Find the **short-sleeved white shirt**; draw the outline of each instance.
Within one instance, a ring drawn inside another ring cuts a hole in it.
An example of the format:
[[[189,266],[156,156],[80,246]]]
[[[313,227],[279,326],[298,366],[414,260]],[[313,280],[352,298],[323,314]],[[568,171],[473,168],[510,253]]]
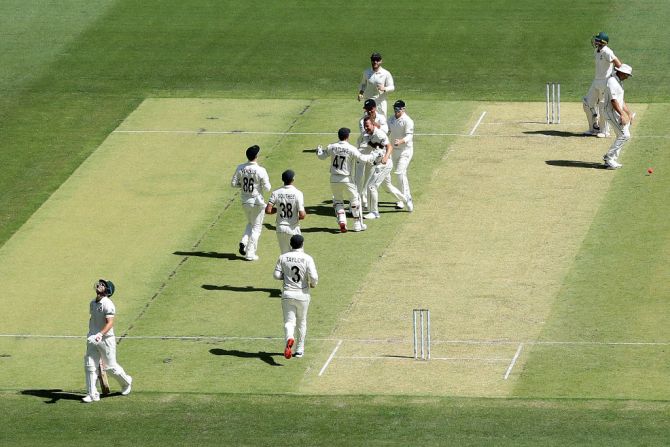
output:
[[[313,288],[318,282],[318,275],[313,258],[301,249],[294,249],[291,251],[279,256],[274,273],[275,278],[283,277],[283,297],[301,300],[306,300],[310,298],[310,284]]]
[[[386,133],[381,130],[382,129],[375,128],[372,134],[363,133],[359,139],[359,148],[361,152],[365,154],[370,153],[376,148],[385,149],[389,143],[389,139]]]
[[[263,205],[263,191],[270,191],[271,187],[269,177],[266,170],[255,162],[249,162],[238,165],[231,181],[231,186],[241,188],[241,199],[243,204],[252,204]]]
[[[376,73],[371,67],[364,70],[359,90],[363,91],[363,95],[365,99],[373,99],[377,102],[384,101],[387,99],[387,92],[391,92],[395,89],[393,77],[392,77],[391,73],[382,67],[380,67]],[[377,85],[382,84],[385,88],[385,92],[379,92]]]
[[[99,302],[94,298],[89,305],[89,311],[90,315],[88,336],[101,332],[107,322],[107,317],[114,317],[116,312],[115,307],[111,299],[107,297],[102,297]],[[113,327],[107,332],[106,336],[114,336]]]
[[[613,62],[616,57],[613,51],[608,46],[604,46],[599,52],[597,48],[594,52],[595,66],[595,80],[605,80],[613,74]]]
[[[331,160],[330,172],[331,174],[331,183],[339,183],[343,182],[350,183],[352,182],[351,176],[355,161],[366,161],[366,157],[354,146],[347,141],[338,141],[338,142],[330,144],[318,154],[319,158],[324,159],[330,156]]]
[[[392,116],[389,121],[389,140],[394,141],[397,139],[404,139],[405,142],[396,147],[400,150],[405,149],[412,149],[413,147],[414,121],[404,112],[399,118]]]
[[[305,211],[303,193],[292,185],[285,185],[272,193],[268,202],[272,204],[277,210],[276,217],[277,231],[281,231],[281,227],[288,227],[294,229],[299,226],[299,211]]]

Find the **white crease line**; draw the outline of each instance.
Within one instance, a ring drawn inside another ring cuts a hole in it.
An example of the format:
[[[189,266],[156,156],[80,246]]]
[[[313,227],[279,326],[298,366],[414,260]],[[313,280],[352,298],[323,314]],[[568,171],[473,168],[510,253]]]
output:
[[[430,360],[457,361],[472,361],[495,362],[506,362],[509,360],[506,358],[496,358],[474,357],[435,357],[431,356]],[[338,359],[363,360],[413,360],[411,361],[419,360],[412,357],[388,356],[354,356],[342,357],[342,356]]]
[[[437,340],[433,339],[431,343],[440,344],[481,345],[485,346],[522,344],[535,345],[592,346],[670,346],[670,341],[660,342],[624,342],[568,341],[496,340]],[[284,340],[284,337],[261,336],[255,337],[233,336],[173,336],[169,335],[143,336],[128,336],[122,338],[126,340],[202,340],[222,341],[233,340],[249,341],[264,340],[269,341]],[[402,344],[411,343],[411,340],[399,339],[353,339],[331,338],[310,338],[310,340],[323,342],[346,341],[350,343],[380,344]],[[14,334],[0,334],[0,338],[71,339],[85,339],[87,335]]]
[[[218,131],[196,130],[115,130],[111,133],[126,134],[180,134],[203,135],[270,135],[289,136],[294,135],[298,136],[305,135],[315,135],[320,136],[333,134],[333,132],[274,132],[252,131]],[[549,134],[529,134],[525,135],[513,134],[481,134],[473,135],[478,126],[475,126],[469,134],[461,133],[451,133],[447,132],[439,133],[415,133],[414,136],[459,137],[507,138],[554,138],[557,136]],[[635,134],[634,138],[657,139],[670,139],[670,135],[639,135]],[[574,138],[590,138],[575,133]],[[483,123],[486,124],[496,124],[494,123]],[[499,123],[503,125],[508,123]],[[546,129],[548,132],[552,129]]]
[[[478,127],[481,123],[485,116],[487,112],[485,111],[483,111],[479,119],[475,125],[472,129],[469,134],[470,136],[474,135],[475,132]]]
[[[334,357],[337,351],[343,342],[343,340],[339,340],[336,346],[323,366],[318,375],[318,376],[322,376],[326,369],[327,368]]]
[[[523,344],[519,344],[519,345],[515,354],[505,373],[504,377],[504,380],[507,380],[515,364],[519,357],[523,347]]]

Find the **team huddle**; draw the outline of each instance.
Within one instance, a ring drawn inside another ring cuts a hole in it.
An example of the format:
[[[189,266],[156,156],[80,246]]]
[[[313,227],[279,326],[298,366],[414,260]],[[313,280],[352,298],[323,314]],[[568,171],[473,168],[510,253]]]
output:
[[[340,232],[359,232],[368,229],[365,220],[379,219],[379,191],[381,187],[395,198],[395,209],[412,212],[414,208],[407,172],[413,156],[414,121],[406,112],[406,103],[400,99],[393,103],[393,115],[387,119],[388,93],[396,91],[391,73],[381,67],[382,57],[378,52],[370,56],[371,67],[365,70],[358,90],[358,100],[363,102],[364,115],[359,122],[360,135],[355,146],[350,141],[351,129],[344,127],[338,129],[336,142],[316,148],[317,158],[330,161],[330,182],[334,215]],[[230,184],[240,190],[240,197],[247,223],[238,248],[239,253],[246,261],[258,261],[257,252],[264,216],[276,214],[276,232],[280,253],[273,274],[274,279],[283,281],[282,304],[285,343],[284,354],[286,359],[304,356],[310,292],[318,283],[318,275],[314,259],[303,250],[304,240],[300,230],[300,221],[306,218],[304,194],[294,186],[295,172],[289,169],[280,175],[284,186],[272,192],[266,202],[263,195],[272,191],[268,172],[257,163],[261,147],[255,144],[246,150],[247,162],[237,166]],[[593,38],[595,50],[596,76],[582,104],[590,127],[584,134],[605,138],[609,136],[610,127],[616,132],[616,138],[602,159],[609,170],[622,167],[618,160],[622,147],[630,138],[630,126],[635,114],[631,113],[624,101],[623,81],[632,75],[632,67],[620,62],[608,45],[609,37],[603,31]],[[116,361],[116,341],[113,330],[115,308],[110,298],[114,291],[113,282],[102,279],[95,283],[96,297],[90,304],[90,316],[85,365],[87,394],[82,401],[89,403],[101,399],[95,383],[108,372],[120,383],[123,395],[130,394],[132,379]],[[353,225],[348,225],[347,212],[352,216]]]

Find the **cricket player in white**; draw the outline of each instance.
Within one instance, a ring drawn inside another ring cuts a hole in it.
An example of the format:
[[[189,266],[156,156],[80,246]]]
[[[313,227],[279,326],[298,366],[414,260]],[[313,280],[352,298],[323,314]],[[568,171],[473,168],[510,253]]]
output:
[[[359,143],[359,147],[373,147],[372,154],[375,156],[373,169],[366,183],[365,188],[370,195],[369,204],[369,213],[363,216],[367,219],[376,219],[380,217],[378,206],[378,189],[380,185],[384,184],[385,189],[395,197],[397,201],[407,202],[407,198],[396,188],[390,183],[390,174],[393,168],[393,162],[391,156],[393,148],[389,141],[388,136],[381,130],[376,128],[370,117],[364,118],[364,125],[365,131]]]
[[[605,112],[607,119],[611,124],[616,134],[616,138],[603,158],[605,164],[608,169],[619,169],[622,165],[617,161],[623,146],[630,138],[630,126],[634,116],[628,108],[624,100],[624,96],[623,81],[632,76],[632,67],[626,64],[623,64],[615,69],[615,75],[610,77],[607,81],[607,87],[605,97]]]
[[[114,284],[110,281],[101,279],[93,285],[96,292],[96,298],[91,301],[89,305],[90,314],[86,353],[84,359],[87,393],[82,399],[85,404],[101,400],[96,386],[97,378],[97,368],[102,358],[105,367],[105,371],[116,379],[122,388],[121,395],[128,395],[131,391],[132,379],[116,361],[116,340],[113,327],[116,312],[114,304],[110,298],[114,291]]]
[[[281,254],[287,253],[290,249],[290,238],[294,235],[301,234],[299,225],[299,221],[304,219],[306,216],[303,193],[293,185],[295,175],[294,171],[289,169],[282,173],[282,179],[284,186],[272,192],[265,209],[265,214],[277,214],[276,219],[276,232]]]
[[[281,302],[284,320],[284,327],[286,344],[284,354],[285,358],[289,359],[293,356],[300,358],[304,355],[305,341],[307,330],[307,314],[311,298],[309,289],[316,287],[318,280],[318,275],[313,258],[303,251],[304,239],[302,235],[295,235],[291,237],[290,243],[292,250],[279,256],[273,275],[276,280],[283,280],[283,289]],[[295,343],[295,330],[297,326],[297,342],[294,354],[291,349]]]
[[[264,217],[265,204],[262,193],[270,191],[271,187],[267,171],[257,163],[258,154],[260,150],[259,146],[255,145],[245,150],[248,162],[238,165],[231,181],[232,186],[241,190],[240,196],[247,222],[243,236],[239,244],[239,253],[249,261],[259,260],[256,254]]]
[[[362,211],[359,191],[353,181],[352,172],[355,162],[366,163],[372,163],[375,157],[371,154],[365,155],[361,154],[358,149],[349,143],[350,129],[341,127],[338,131],[338,142],[330,144],[324,149],[320,144],[317,148],[317,155],[319,159],[325,159],[331,157],[330,176],[330,183],[333,196],[333,205],[341,233],[347,231],[347,223],[344,205],[345,199],[349,202],[354,222],[353,231],[361,231],[367,228],[362,221]]]
[[[594,52],[595,66],[595,77],[587,94],[583,99],[583,108],[587,117],[589,128],[584,134],[587,135],[595,135],[600,138],[609,137],[609,131],[607,121],[604,115],[605,99],[605,93],[607,85],[607,79],[613,75],[613,68],[621,67],[621,63],[614,53],[608,46],[609,37],[606,33],[602,32],[592,38],[592,44],[595,48]]]
[[[361,140],[365,132],[364,127],[364,122],[365,118],[370,117],[375,127],[388,134],[388,124],[385,116],[377,111],[377,106],[374,99],[366,99],[363,105],[364,113],[359,122]],[[362,161],[356,161],[354,173],[354,181],[361,197],[361,203],[363,208],[368,208],[369,194],[365,188],[365,185],[370,175],[371,171],[370,164]],[[363,146],[360,150],[363,155],[371,154],[372,148]]]
[[[390,72],[381,67],[383,61],[380,53],[372,53],[370,58],[371,62],[371,67],[365,70],[359,87],[358,100],[370,99],[374,99],[381,113],[387,117],[387,94],[395,90],[394,81]]]
[[[413,211],[413,203],[407,173],[408,168],[413,156],[413,145],[414,125],[413,121],[406,112],[406,103],[402,100],[397,100],[394,104],[394,116],[390,118],[388,123],[389,131],[389,138],[394,147],[392,158],[395,168],[394,172],[398,181],[399,189],[406,198],[408,211]],[[402,201],[398,201],[395,208],[403,209],[404,205]]]

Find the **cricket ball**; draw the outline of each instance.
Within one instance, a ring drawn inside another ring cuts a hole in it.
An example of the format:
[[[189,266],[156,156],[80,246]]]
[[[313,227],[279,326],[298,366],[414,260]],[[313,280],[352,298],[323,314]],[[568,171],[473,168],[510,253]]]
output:
[[[653,167],[652,169],[651,167],[647,169],[647,173],[650,174],[654,173],[653,172]]]

